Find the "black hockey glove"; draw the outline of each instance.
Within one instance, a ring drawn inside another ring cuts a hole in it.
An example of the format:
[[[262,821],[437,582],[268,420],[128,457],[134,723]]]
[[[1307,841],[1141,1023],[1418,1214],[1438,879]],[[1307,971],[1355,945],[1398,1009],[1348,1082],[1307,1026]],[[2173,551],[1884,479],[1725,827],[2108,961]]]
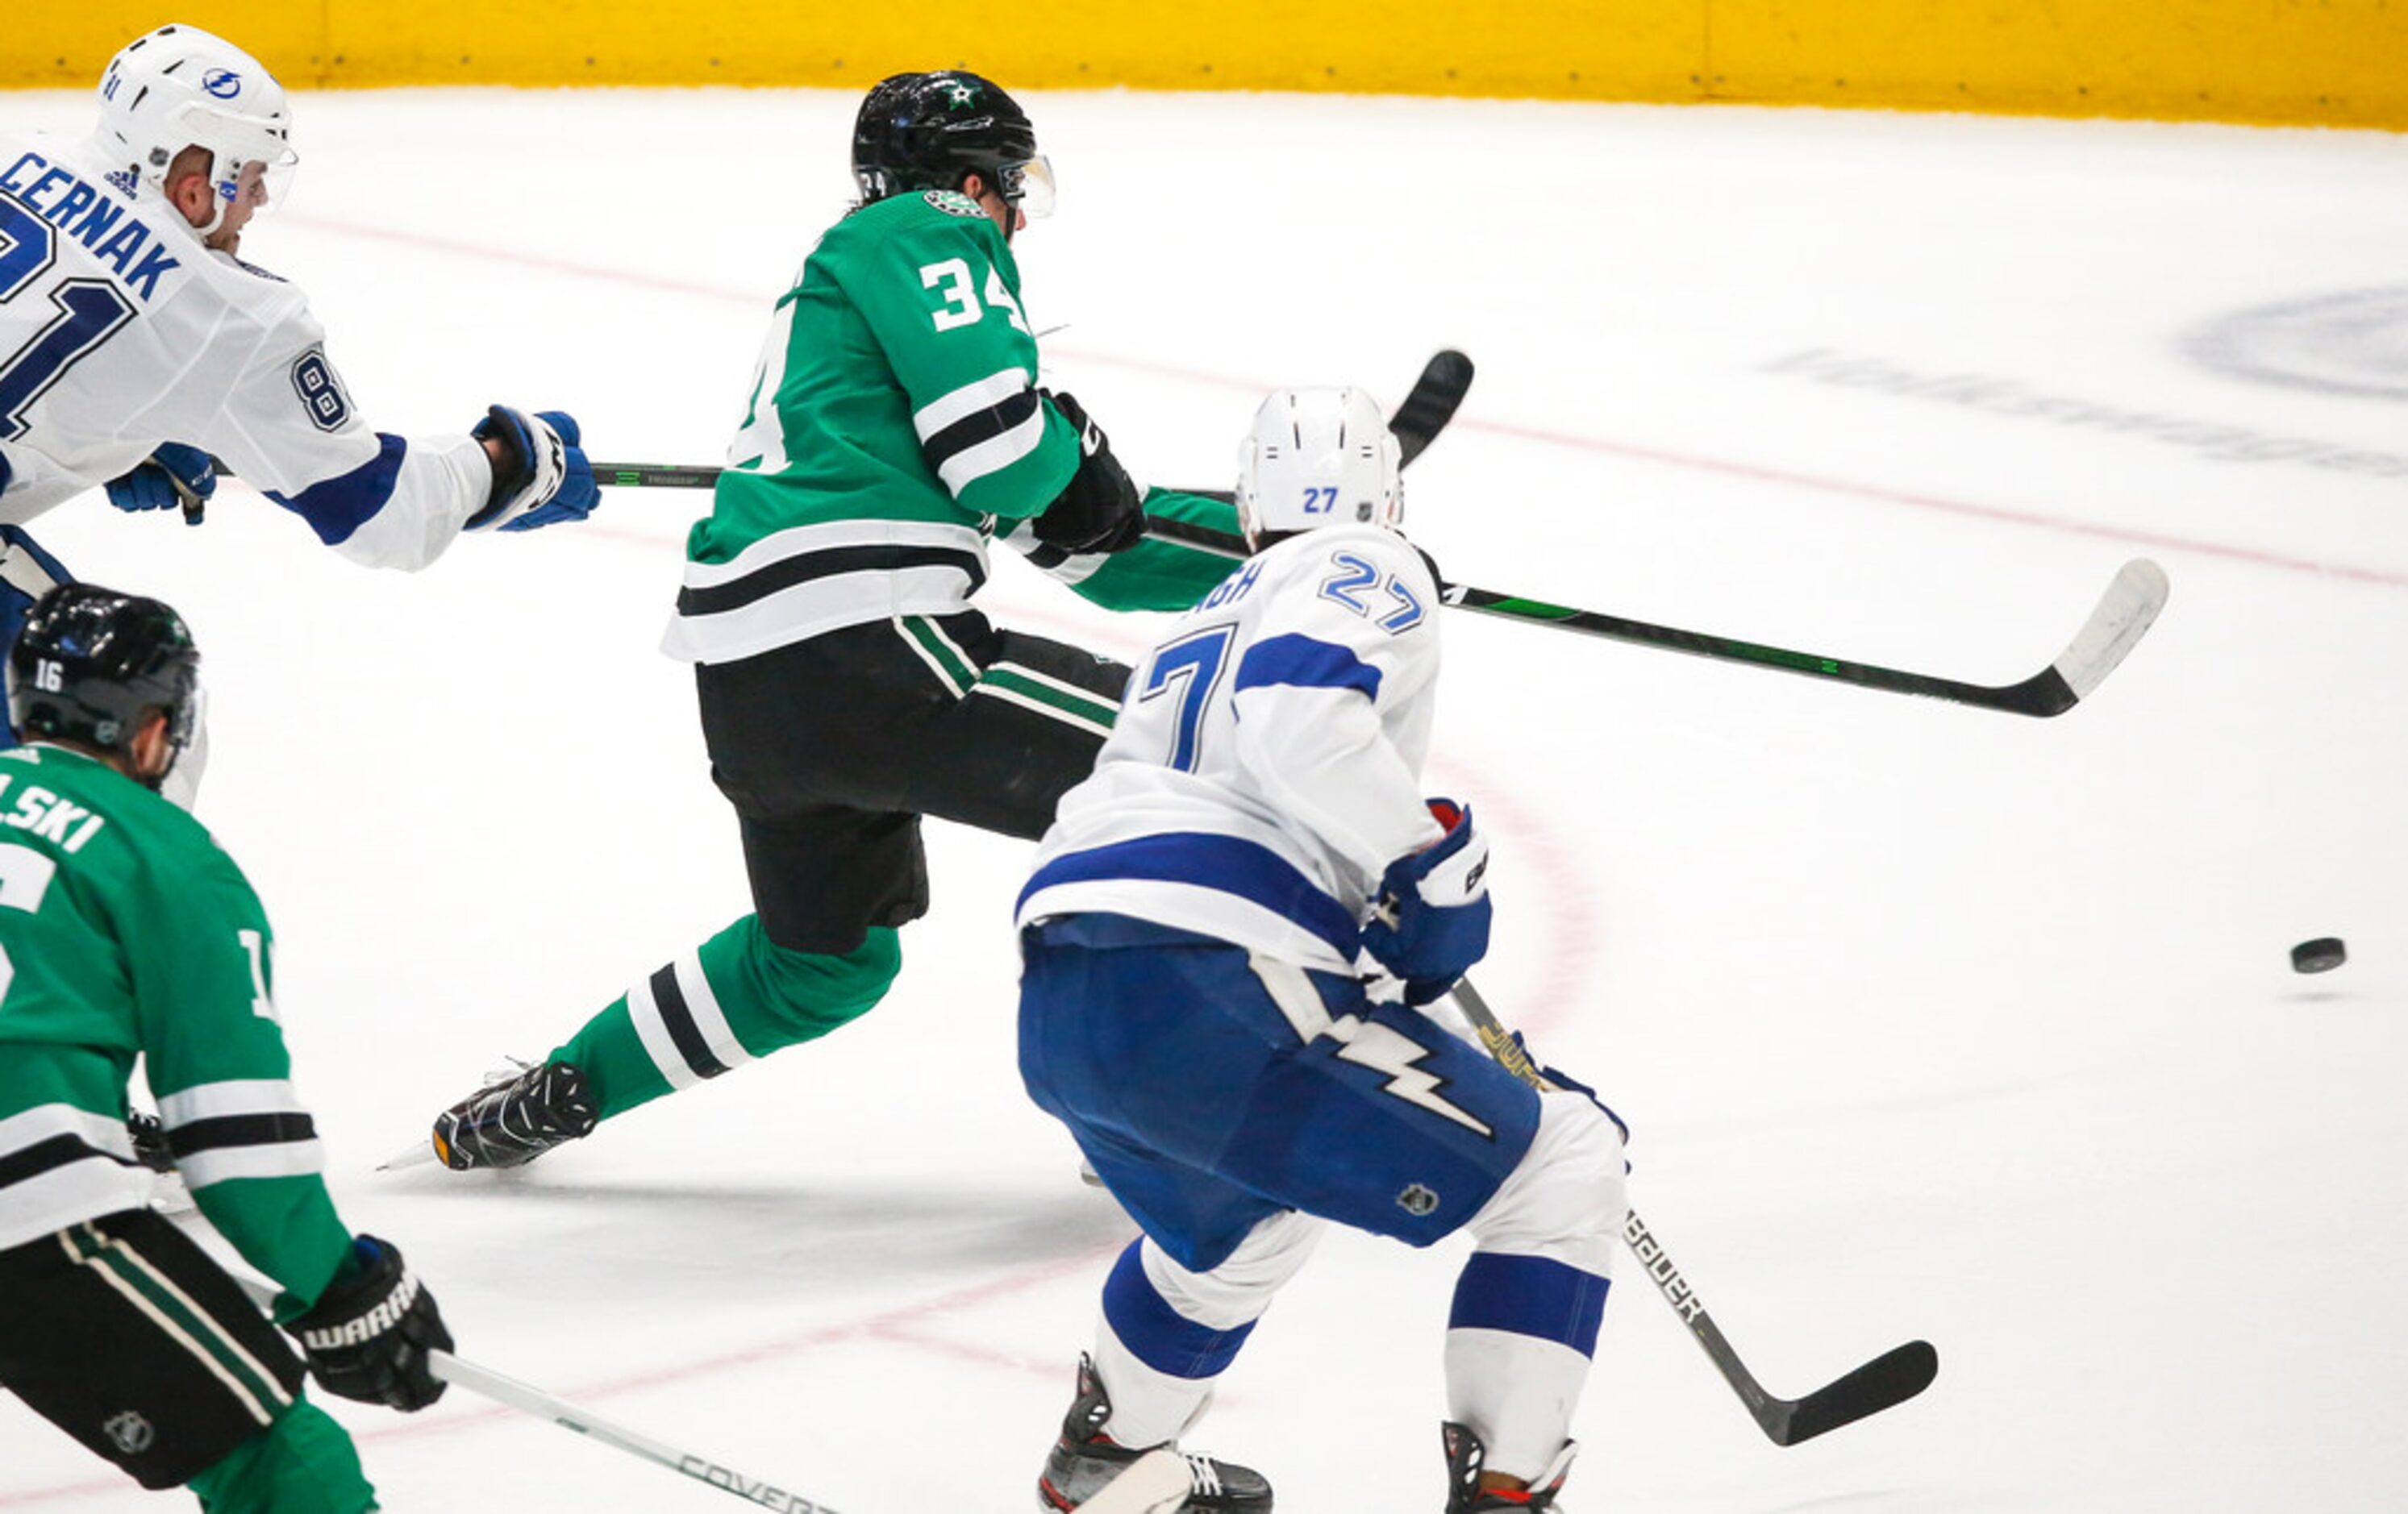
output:
[[[437,1402],[447,1385],[434,1377],[427,1352],[451,1350],[453,1343],[432,1297],[407,1268],[396,1247],[372,1236],[361,1234],[333,1280],[310,1310],[284,1327],[299,1340],[312,1373],[328,1393],[412,1412]]]
[[[153,1173],[164,1175],[177,1171],[177,1165],[161,1121],[157,1116],[136,1111],[128,1114],[126,1129],[136,1160]]]
[[[1082,455],[1076,472],[1062,492],[1033,521],[1033,532],[1040,542],[1071,554],[1117,552],[1138,543],[1145,533],[1140,491],[1110,450],[1106,436],[1068,393],[1044,396],[1080,434]]]

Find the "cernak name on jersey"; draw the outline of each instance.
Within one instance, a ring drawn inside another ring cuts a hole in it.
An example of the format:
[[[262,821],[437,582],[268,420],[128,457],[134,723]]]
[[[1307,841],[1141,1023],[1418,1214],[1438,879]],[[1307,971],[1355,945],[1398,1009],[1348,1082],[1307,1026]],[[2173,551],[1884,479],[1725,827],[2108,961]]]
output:
[[[96,258],[113,267],[132,292],[147,302],[155,296],[160,279],[180,265],[145,222],[108,192],[28,150],[0,174],[0,298],[40,269],[13,267],[22,258],[37,257],[36,249],[49,250],[49,232],[32,237],[12,222],[22,216],[33,216],[89,248]]]

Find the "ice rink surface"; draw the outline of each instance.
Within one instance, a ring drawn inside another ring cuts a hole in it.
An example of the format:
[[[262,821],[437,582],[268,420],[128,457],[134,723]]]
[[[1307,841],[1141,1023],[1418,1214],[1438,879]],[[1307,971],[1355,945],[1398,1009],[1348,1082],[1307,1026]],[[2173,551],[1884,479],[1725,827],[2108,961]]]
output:
[[[1282,382],[1359,381],[1393,402],[1431,349],[1460,345],[1482,367],[1462,418],[1411,474],[1410,524],[1453,578],[1636,618],[1990,683],[2038,671],[2127,558],[2155,557],[2174,585],[2160,624],[2092,700],[2055,721],[1987,713],[1455,616],[1430,786],[1471,799],[1495,836],[1498,936],[1482,985],[1549,1057],[1599,1085],[1635,1127],[1633,1195],[1761,1378],[1794,1395],[1909,1337],[1939,1346],[1941,1378],[1918,1401],[1795,1450],[1770,1447],[1631,1267],[1608,1309],[1567,1509],[1589,1511],[2392,1511],[2408,1506],[2408,138],[2363,134],[1740,110],[1097,93],[1029,98],[1064,203],[1017,244],[1053,385],[1076,391],[1142,477],[1219,485],[1260,393]],[[207,650],[215,750],[201,811],[264,893],[280,932],[279,994],[347,1220],[405,1245],[470,1355],[852,1514],[1028,1508],[1109,1259],[1129,1229],[1017,1083],[1009,910],[1026,847],[932,825],[936,903],[884,1007],[830,1038],[638,1112],[514,1178],[373,1171],[506,1053],[540,1056],[626,985],[748,908],[731,819],[708,781],[686,671],[654,652],[697,494],[614,491],[589,525],[467,542],[415,580],[353,569],[260,497],[230,484],[201,530],[79,502],[39,531],[81,576],[177,603]],[[302,97],[298,196],[244,251],[308,288],[353,397],[384,431],[452,435],[494,401],[573,410],[596,458],[710,464],[736,427],[769,303],[842,200],[852,93],[391,93]],[[1440,1508],[1440,1328],[1458,1256],[1336,1235],[1257,1331],[1195,1445],[1263,1467],[1292,1514]],[[415,1420],[338,1403],[392,1509],[707,1510],[722,1496],[460,1393]],[[22,1410],[0,1402],[0,1510],[163,1508]],[[982,603],[1000,621],[1131,654],[1149,633],[1006,561]],[[0,95],[0,124],[84,127],[86,95]],[[2352,950],[2337,973],[2295,977],[2290,944],[2335,934]]]

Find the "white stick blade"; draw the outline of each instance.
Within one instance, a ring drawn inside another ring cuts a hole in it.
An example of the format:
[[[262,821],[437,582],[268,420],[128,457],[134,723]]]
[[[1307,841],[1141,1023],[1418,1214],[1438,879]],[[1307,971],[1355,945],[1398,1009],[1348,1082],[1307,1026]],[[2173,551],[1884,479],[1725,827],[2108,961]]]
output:
[[[2124,564],[2082,630],[2053,665],[2077,699],[2087,696],[2113,672],[2150,627],[2169,598],[2170,583],[2164,570],[2152,561],[2137,558]]]
[[[1177,1514],[1193,1487],[1184,1459],[1166,1449],[1157,1449],[1132,1464],[1102,1490],[1081,1505],[1082,1514]]]

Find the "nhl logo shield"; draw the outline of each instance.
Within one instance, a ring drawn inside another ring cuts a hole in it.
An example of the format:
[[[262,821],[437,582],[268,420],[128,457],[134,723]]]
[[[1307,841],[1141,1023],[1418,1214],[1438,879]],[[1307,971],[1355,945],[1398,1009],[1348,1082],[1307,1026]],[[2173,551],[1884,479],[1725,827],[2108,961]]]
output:
[[[1426,1217],[1440,1207],[1440,1198],[1433,1190],[1417,1181],[1407,1186],[1398,1196],[1396,1201],[1399,1207],[1417,1218]]]
[[[104,1423],[103,1430],[112,1444],[126,1455],[137,1455],[148,1450],[155,1440],[155,1432],[150,1422],[137,1411],[126,1410],[112,1417]]]

